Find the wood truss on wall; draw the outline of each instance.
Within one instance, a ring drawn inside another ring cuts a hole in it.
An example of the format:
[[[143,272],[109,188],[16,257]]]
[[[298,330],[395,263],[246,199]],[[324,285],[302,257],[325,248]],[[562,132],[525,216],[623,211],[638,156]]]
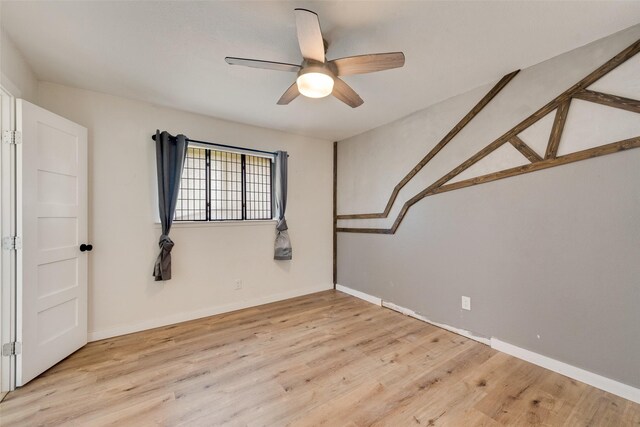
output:
[[[379,213],[338,215],[336,219],[357,219],[386,218],[388,215],[395,201],[400,190],[437,154],[490,102],[515,76],[521,70],[518,70],[506,75],[476,104],[444,137],[394,188],[385,208],[383,212]]]
[[[440,193],[561,165],[630,149],[640,147],[640,136],[560,156],[556,155],[572,99],[583,100],[640,114],[640,101],[604,93],[596,92],[586,88],[629,59],[640,52],[640,39],[631,45],[515,126],[484,148],[406,202],[390,228],[368,228],[342,227],[336,228],[336,232],[391,234],[395,233],[410,207],[425,197]],[[359,214],[337,215],[336,219],[367,219],[387,217],[400,190],[467,124],[518,74],[518,70],[503,77],[490,91],[395,187],[383,212]],[[446,183],[506,143],[510,143],[532,163],[524,165],[448,184]],[[539,155],[517,135],[556,109],[556,111],[544,158]]]

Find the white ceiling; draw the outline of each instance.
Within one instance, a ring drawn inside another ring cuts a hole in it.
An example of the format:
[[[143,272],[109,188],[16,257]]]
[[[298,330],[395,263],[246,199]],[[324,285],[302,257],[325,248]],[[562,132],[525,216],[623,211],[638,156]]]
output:
[[[640,2],[540,2],[314,1],[251,2],[247,1],[203,2],[14,2],[2,1],[2,25],[29,62],[39,79],[131,98],[235,121],[333,140],[343,139],[387,123],[442,100],[498,79],[510,71],[532,65],[640,22]],[[329,43],[328,58],[389,51],[405,51],[406,67],[373,74],[350,76],[344,78],[365,100],[364,106],[353,110],[334,98],[314,99],[299,97],[287,106],[277,106],[276,101],[295,78],[295,74],[226,65],[224,56],[235,56],[300,64],[293,11],[294,7],[304,7],[318,12],[324,34]]]

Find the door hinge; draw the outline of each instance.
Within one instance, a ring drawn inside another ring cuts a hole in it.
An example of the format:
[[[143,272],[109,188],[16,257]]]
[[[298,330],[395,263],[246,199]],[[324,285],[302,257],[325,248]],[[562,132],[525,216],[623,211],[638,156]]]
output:
[[[2,345],[2,355],[4,356],[8,356],[21,354],[22,346],[23,345],[19,342],[9,342],[11,343],[6,343]]]
[[[17,131],[9,130],[5,130],[2,135],[2,139],[3,143],[10,144],[20,144],[22,141],[22,136],[21,132]]]
[[[2,240],[2,246],[4,250],[17,250],[22,248],[22,245],[21,238],[17,236],[13,236],[9,237],[4,237]]]

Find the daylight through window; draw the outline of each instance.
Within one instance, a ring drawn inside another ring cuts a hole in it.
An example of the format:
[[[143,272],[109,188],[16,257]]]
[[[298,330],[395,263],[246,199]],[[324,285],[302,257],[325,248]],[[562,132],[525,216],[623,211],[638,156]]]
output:
[[[189,147],[185,160],[175,214],[175,221],[213,221],[236,220],[271,220],[272,216],[272,159],[245,154],[194,147]]]

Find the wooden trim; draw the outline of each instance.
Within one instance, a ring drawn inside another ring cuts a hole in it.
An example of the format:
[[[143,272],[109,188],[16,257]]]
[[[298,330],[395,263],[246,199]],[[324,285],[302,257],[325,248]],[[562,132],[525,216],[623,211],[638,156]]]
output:
[[[509,141],[512,145],[515,148],[522,154],[531,162],[536,162],[542,160],[542,157],[540,156],[532,149],[520,138],[517,136],[513,136]]]
[[[434,190],[432,194],[436,194],[480,184],[535,171],[602,156],[626,150],[640,147],[640,136],[592,148],[548,159],[538,162],[520,166],[489,174],[469,179],[446,185]]]
[[[352,214],[338,215],[338,219],[360,219],[383,218],[387,217],[395,201],[400,190],[438,153],[474,118],[519,72],[521,70],[517,70],[502,77],[498,83],[472,108],[418,164],[395,186],[391,195],[383,212],[379,213]]]
[[[575,94],[573,97],[582,100],[600,104],[611,107],[617,108],[636,113],[640,113],[640,101],[634,99],[626,98],[614,95],[588,90],[585,90]]]
[[[332,268],[333,286],[336,290],[337,278],[337,158],[337,146],[338,142],[336,140],[333,145],[333,212],[332,216],[333,218],[333,264]]]
[[[568,92],[576,93],[583,89],[585,89],[592,84],[635,55],[640,52],[640,39],[639,39],[619,53],[583,79],[567,91]]]
[[[545,169],[614,153],[640,147],[640,136],[628,139],[552,158],[546,159],[536,162],[473,178],[437,187],[431,189],[420,197],[420,199],[433,195],[468,187],[505,178]],[[388,229],[376,228],[337,228],[338,232],[370,233],[383,234],[394,234],[397,228],[394,222],[394,226]]]
[[[556,157],[562,134],[566,121],[571,99],[568,99],[560,104],[556,110],[556,112],[545,155],[545,159],[555,158]]]
[[[395,232],[393,229],[393,227],[389,229],[377,228],[366,228],[342,227],[338,227],[337,232],[359,233],[370,234],[394,234]]]
[[[640,39],[639,39],[575,84],[505,133],[486,147],[405,203],[390,229],[376,228],[337,228],[337,232],[375,233],[380,234],[394,234],[410,207],[418,201],[432,194],[440,187],[460,173],[538,121],[556,108],[560,109],[562,104],[567,104],[561,108],[568,110],[569,102],[574,95],[584,92],[586,88],[627,60],[640,52]],[[357,215],[338,215],[337,219],[358,219],[387,217],[379,214],[361,214]],[[554,128],[556,128],[556,121],[562,120],[562,128],[566,119],[566,111],[563,118],[558,118],[558,112],[554,121]],[[543,162],[535,162],[521,167],[537,165]],[[560,123],[558,123],[556,133],[561,133]],[[453,186],[461,183],[456,183],[447,186]],[[483,177],[478,177],[473,180]]]

